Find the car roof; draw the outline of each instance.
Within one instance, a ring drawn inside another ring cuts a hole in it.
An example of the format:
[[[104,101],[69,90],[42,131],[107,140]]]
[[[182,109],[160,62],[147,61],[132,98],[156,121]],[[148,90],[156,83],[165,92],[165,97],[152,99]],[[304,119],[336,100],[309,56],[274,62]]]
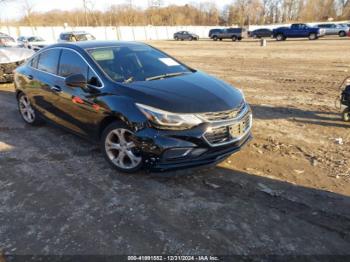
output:
[[[32,35],[26,36],[24,36],[22,35],[17,38],[30,38],[35,37],[42,38],[39,36]]]
[[[120,47],[141,46],[148,46],[145,44],[140,42],[126,41],[98,41],[94,40],[92,41],[88,41],[68,42],[55,44],[50,46],[51,47],[63,47],[75,49],[84,49],[84,50],[88,49],[99,48],[116,46]]]
[[[66,32],[62,32],[61,34],[63,35],[66,34],[91,34],[89,32],[83,31],[70,31]]]

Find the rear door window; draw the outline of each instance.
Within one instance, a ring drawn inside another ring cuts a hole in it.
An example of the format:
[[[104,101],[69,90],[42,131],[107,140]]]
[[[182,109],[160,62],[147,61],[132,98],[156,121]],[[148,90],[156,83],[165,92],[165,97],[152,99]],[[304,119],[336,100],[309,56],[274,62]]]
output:
[[[52,49],[43,52],[40,54],[39,59],[37,66],[37,69],[45,72],[53,74],[57,74],[58,62],[61,50],[59,49]]]

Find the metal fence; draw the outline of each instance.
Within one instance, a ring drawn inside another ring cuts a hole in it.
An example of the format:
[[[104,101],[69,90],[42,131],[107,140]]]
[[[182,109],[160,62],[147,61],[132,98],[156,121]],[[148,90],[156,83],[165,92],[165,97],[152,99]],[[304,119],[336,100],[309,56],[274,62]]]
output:
[[[70,31],[86,31],[94,35],[98,40],[117,40],[134,41],[157,40],[165,40],[172,39],[175,32],[180,31],[189,31],[199,35],[200,38],[207,38],[210,29],[217,28],[224,28],[221,26],[139,26],[97,27],[48,27],[42,26],[38,27],[14,26],[4,26],[0,28],[0,32],[6,33],[16,38],[19,36],[30,36],[34,35],[44,37],[47,41],[51,41],[55,42],[58,38],[61,32]],[[271,25],[250,25],[248,29],[250,31],[261,28],[267,28],[272,29],[283,26],[288,26],[291,24],[275,24]],[[348,21],[338,21],[337,23],[348,23]],[[317,24],[316,22],[308,24],[313,25]]]
[[[198,34],[200,38],[204,38],[208,37],[209,30],[218,27],[202,26],[130,26],[108,27],[40,27],[7,26],[3,27],[0,27],[0,32],[6,33],[16,38],[19,36],[29,36],[33,35],[40,36],[49,41],[56,41],[58,38],[60,33],[67,31],[86,31],[90,33],[100,40],[123,40],[127,41],[158,40],[163,40],[172,39],[175,32],[185,30]]]

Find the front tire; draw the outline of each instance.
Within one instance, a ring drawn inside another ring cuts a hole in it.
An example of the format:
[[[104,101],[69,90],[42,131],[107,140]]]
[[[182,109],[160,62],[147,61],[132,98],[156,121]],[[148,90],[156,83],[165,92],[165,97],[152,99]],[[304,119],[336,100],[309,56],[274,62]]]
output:
[[[236,36],[232,36],[232,38],[231,38],[233,42],[236,42],[237,41],[237,37]]]
[[[213,36],[213,40],[216,41],[218,40],[218,37],[217,36]]]
[[[346,108],[342,113],[342,117],[343,121],[348,122],[350,122],[350,109],[348,108]]]
[[[33,108],[29,99],[24,93],[20,93],[18,96],[18,106],[19,112],[23,120],[28,124],[35,126],[42,124],[43,122],[42,117],[41,119],[37,111]]]
[[[126,173],[133,173],[139,170],[143,166],[143,161],[140,150],[136,146],[134,140],[134,133],[125,125],[121,123],[117,122],[113,122],[104,129],[101,139],[101,145],[102,151],[107,161],[116,169],[121,172]]]

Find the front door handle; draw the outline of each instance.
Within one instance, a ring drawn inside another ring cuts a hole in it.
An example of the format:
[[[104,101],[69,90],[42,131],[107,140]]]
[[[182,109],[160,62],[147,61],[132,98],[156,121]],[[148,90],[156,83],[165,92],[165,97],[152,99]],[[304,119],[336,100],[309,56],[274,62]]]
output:
[[[62,90],[62,88],[56,85],[52,86],[49,88],[53,91],[57,92],[61,92]]]
[[[28,75],[26,76],[29,80],[33,80],[34,77],[32,75]]]

